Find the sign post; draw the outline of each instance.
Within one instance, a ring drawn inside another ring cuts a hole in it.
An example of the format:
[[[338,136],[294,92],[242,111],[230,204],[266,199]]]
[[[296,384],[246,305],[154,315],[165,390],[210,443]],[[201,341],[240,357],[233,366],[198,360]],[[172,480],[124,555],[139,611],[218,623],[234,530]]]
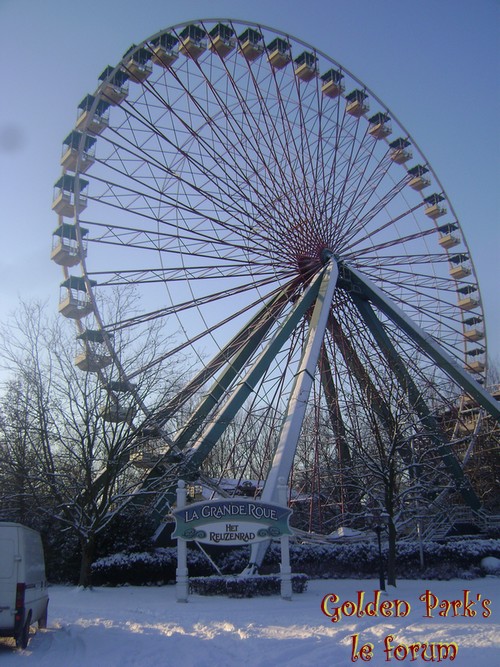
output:
[[[292,588],[289,543],[289,534],[283,533],[280,538],[281,554],[280,575],[281,573],[281,598],[287,600],[292,600]],[[287,506],[287,487],[284,478],[280,477],[278,481],[278,496],[280,504],[283,506]]]
[[[187,543],[185,539],[181,539],[177,538],[177,557],[176,580],[176,596],[177,602],[188,602],[188,580],[187,557]],[[186,505],[186,494],[185,482],[179,479],[177,491],[177,508],[181,511]]]
[[[177,491],[177,508],[173,513],[176,523],[175,530],[171,537],[177,538],[178,552],[176,576],[176,593],[177,601],[188,602],[187,541],[195,541],[206,544],[222,546],[239,546],[279,538],[281,542],[281,596],[290,601],[292,594],[290,560],[289,557],[289,535],[292,534],[289,525],[289,519],[292,512],[286,505],[286,487],[284,483],[280,499],[283,504],[266,503],[259,500],[244,498],[234,498],[200,502],[187,505],[185,483],[180,479]]]

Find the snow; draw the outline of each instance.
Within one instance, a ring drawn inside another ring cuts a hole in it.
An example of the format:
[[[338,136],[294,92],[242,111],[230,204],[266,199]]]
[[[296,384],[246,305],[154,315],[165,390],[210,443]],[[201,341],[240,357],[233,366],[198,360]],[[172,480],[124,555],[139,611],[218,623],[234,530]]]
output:
[[[395,644],[423,642],[457,643],[458,651],[454,666],[492,667],[500,654],[500,625],[497,606],[500,601],[500,577],[489,576],[471,581],[402,581],[380,599],[388,601],[398,598],[407,601],[411,608],[407,616],[343,617],[335,624],[320,609],[324,596],[335,594],[340,600],[335,607],[348,600],[357,602],[357,591],[365,590],[365,603],[373,600],[377,582],[372,580],[311,580],[307,591],[287,602],[278,597],[233,599],[192,595],[186,605],[175,601],[175,586],[100,588],[89,590],[60,586],[50,587],[49,624],[48,630],[33,630],[27,650],[16,651],[13,640],[0,638],[0,664],[4,667],[168,667],[232,667],[248,665],[255,667],[308,667],[315,665],[338,667],[352,665],[352,636],[359,633],[359,648],[368,641],[374,645],[371,666],[430,664],[420,658],[386,659],[383,639],[392,634]],[[456,606],[457,616],[453,617],[453,606],[446,617],[439,617],[439,605],[425,618],[425,602],[418,600],[428,589],[438,600],[429,597],[437,606],[445,601],[464,600],[464,590],[469,590],[470,609],[477,612],[475,616],[463,617],[463,607]],[[441,663],[450,663],[449,658],[442,658]],[[368,661],[357,660],[358,666]]]
[[[490,573],[500,573],[500,559],[490,556],[491,557],[486,557],[481,560],[481,566],[484,571]]]

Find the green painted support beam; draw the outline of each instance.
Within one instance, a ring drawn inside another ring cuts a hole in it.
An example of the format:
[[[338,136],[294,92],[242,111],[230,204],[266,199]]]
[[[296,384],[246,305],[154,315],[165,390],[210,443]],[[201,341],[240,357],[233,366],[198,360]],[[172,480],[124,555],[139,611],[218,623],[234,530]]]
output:
[[[215,445],[264,374],[274,359],[317,298],[325,270],[323,269],[310,284],[296,303],[292,311],[242,380],[235,388],[231,396],[216,417],[214,423],[209,426],[194,446],[190,461],[191,466],[197,469]]]
[[[500,407],[497,401],[436,342],[429,334],[412,322],[402,309],[388,299],[386,295],[365,276],[360,272],[342,262],[342,270],[350,277],[352,281],[370,301],[386,315],[402,330],[440,367],[467,393],[471,395],[493,418],[500,422]]]
[[[237,336],[238,341],[243,339],[244,343],[233,357],[227,359],[225,367],[220,376],[215,381],[180,432],[174,439],[174,447],[178,450],[184,449],[191,439],[196,431],[213,409],[218,405],[220,400],[248,361],[258,348],[288,302],[296,288],[295,284],[288,286],[265,306],[259,313],[258,317],[254,318]],[[242,338],[245,333],[246,340]]]
[[[468,505],[475,510],[480,509],[481,503],[464,474],[462,467],[453,453],[437,421],[432,414],[425,401],[420,391],[412,379],[401,358],[371,306],[367,300],[352,292],[351,297],[380,349],[384,355],[392,371],[403,389],[407,393],[410,403],[415,410],[427,432],[428,436],[435,446],[447,470],[455,481],[457,488]]]

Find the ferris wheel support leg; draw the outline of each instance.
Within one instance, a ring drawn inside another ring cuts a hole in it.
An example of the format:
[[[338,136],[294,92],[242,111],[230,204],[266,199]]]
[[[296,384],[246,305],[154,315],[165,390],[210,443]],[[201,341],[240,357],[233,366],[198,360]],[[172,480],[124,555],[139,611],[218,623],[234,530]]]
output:
[[[421,393],[408,372],[400,356],[390,340],[381,323],[368,301],[356,294],[352,294],[352,299],[395,375],[399,383],[406,393],[411,404],[419,416],[421,421],[428,433],[429,438],[435,445],[447,470],[455,480],[457,488],[468,505],[475,510],[480,509],[481,503],[465,476],[461,466],[451,450],[448,442],[437,421],[428,407]]]
[[[181,450],[187,445],[199,426],[217,405],[246,363],[257,349],[275,322],[276,318],[289,300],[293,289],[289,285],[261,311],[258,318],[254,318],[245,328],[242,333],[238,334],[238,338],[242,338],[245,331],[244,341],[234,355],[226,359],[226,366],[213,383],[174,441],[174,446]]]
[[[278,502],[279,487],[280,479],[288,480],[299,438],[311,388],[320,357],[331,305],[338,278],[338,268],[336,262],[332,257],[324,275],[310,320],[308,333],[303,349],[301,361],[297,370],[292,391],[289,398],[286,414],[281,429],[277,447],[269,474],[262,493],[262,502]],[[260,566],[270,542],[260,542],[252,545],[250,560],[250,564],[245,572],[250,573]]]
[[[296,282],[291,282],[288,286],[264,305],[259,311],[231,341],[215,356],[206,364],[200,372],[183,387],[179,393],[157,412],[156,420],[159,424],[163,425],[190,399],[199,391],[201,387],[226,365],[231,358],[238,352],[248,339],[248,331],[256,332],[268,323],[270,327],[275,319],[297,288]]]
[[[398,428],[390,408],[387,402],[377,389],[370,376],[360,359],[354,347],[351,342],[345,334],[339,323],[331,311],[329,318],[328,327],[330,332],[343,358],[346,365],[359,385],[363,390],[370,404],[371,408],[379,418],[386,431],[397,436],[401,441],[403,438],[398,432]],[[405,462],[411,461],[411,452],[409,446],[401,448],[400,454]]]
[[[398,326],[438,365],[466,392],[470,394],[493,418],[500,422],[500,408],[497,401],[468,373],[428,334],[416,324],[394,303],[362,273],[342,262],[342,268],[345,274],[350,275],[353,282],[358,284],[363,294]]]
[[[325,270],[321,270],[313,280],[295,304],[293,309],[253,364],[241,381],[233,388],[229,397],[197,439],[185,460],[178,464],[176,477],[166,485],[155,506],[156,518],[160,517],[169,503],[173,501],[177,478],[191,477],[197,474],[200,467],[203,462],[217,443],[236,414],[255,387],[267,369],[274,358],[313,305],[317,301],[319,292],[324,282]],[[158,483],[158,476],[149,475],[149,479],[142,489],[142,493],[148,493],[154,485]],[[273,322],[275,313],[273,312]]]

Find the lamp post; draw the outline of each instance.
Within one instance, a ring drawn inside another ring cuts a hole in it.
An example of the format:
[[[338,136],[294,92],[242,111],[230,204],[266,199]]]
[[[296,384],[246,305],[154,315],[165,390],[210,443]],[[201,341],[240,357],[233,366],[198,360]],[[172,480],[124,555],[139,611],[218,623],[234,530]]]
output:
[[[379,586],[381,591],[386,591],[385,582],[384,565],[383,563],[381,534],[384,529],[388,515],[386,512],[374,512],[370,517],[373,523],[373,529],[377,536],[379,567]]]

